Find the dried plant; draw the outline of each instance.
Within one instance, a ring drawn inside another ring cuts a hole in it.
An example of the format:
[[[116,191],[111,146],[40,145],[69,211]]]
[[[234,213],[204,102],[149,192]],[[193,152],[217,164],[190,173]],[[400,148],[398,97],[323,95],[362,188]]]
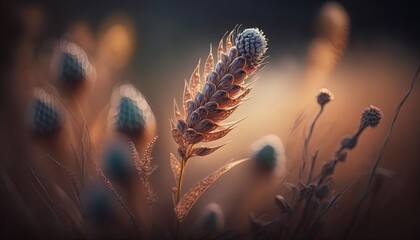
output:
[[[379,164],[383,156],[384,150],[388,143],[390,139],[396,122],[398,118],[400,112],[404,104],[412,92],[415,83],[420,73],[420,65],[419,65],[413,77],[409,88],[407,92],[396,107],[395,112],[392,119],[391,125],[390,125],[386,136],[383,141],[381,145],[377,156],[371,169],[368,182],[364,192],[362,196],[357,203],[348,227],[344,236],[347,240],[351,231],[355,227],[355,223],[360,211],[363,202],[367,197],[374,189],[372,188],[374,177],[378,172]],[[365,120],[365,124],[375,124],[378,114],[375,110],[371,113],[366,113]],[[389,175],[389,173],[385,175]]]
[[[150,107],[142,93],[130,84],[126,83],[115,88],[111,96],[108,126],[112,131],[116,131],[125,134],[135,141],[144,136],[147,129],[152,125],[153,125],[155,120],[154,115]]]
[[[88,59],[87,55],[82,48],[75,43],[67,39],[62,39],[59,44],[52,61],[52,67],[59,86],[71,92],[77,91],[86,86],[89,81],[91,85],[95,83],[95,70],[92,65]]]
[[[380,123],[382,116],[381,110],[375,106],[371,106],[365,109],[362,113],[359,126],[356,132],[351,136],[344,137],[341,141],[338,149],[334,154],[331,160],[324,163],[318,175],[313,180],[312,176],[318,153],[317,151],[313,154],[309,173],[307,183],[303,183],[305,160],[308,149],[308,144],[316,123],[323,110],[325,104],[332,100],[332,93],[324,89],[317,95],[317,101],[321,108],[309,125],[309,129],[304,139],[304,143],[302,159],[302,164],[299,170],[297,184],[288,183],[287,186],[292,190],[293,196],[291,203],[282,196],[278,194],[275,198],[275,202],[281,211],[281,215],[270,222],[265,222],[251,215],[251,222],[253,227],[256,232],[256,237],[262,237],[262,234],[267,234],[266,230],[275,225],[280,225],[281,229],[290,226],[291,231],[282,231],[282,236],[286,238],[301,238],[314,237],[316,233],[316,228],[324,215],[333,207],[339,203],[347,190],[335,194],[332,188],[332,176],[338,163],[346,161],[347,155],[347,150],[351,150],[355,147],[360,136],[367,127],[375,127]]]
[[[237,122],[222,124],[220,123],[231,115],[250,91],[251,87],[243,82],[250,75],[254,73],[263,65],[264,57],[267,47],[267,42],[262,32],[256,28],[246,29],[235,37],[235,29],[227,36],[226,41],[222,38],[217,49],[218,61],[214,67],[212,47],[206,61],[203,75],[205,82],[203,83],[200,76],[200,60],[189,81],[185,83],[183,98],[183,105],[184,115],[182,115],[176,102],[174,103],[175,122],[171,121],[172,133],[173,138],[178,145],[178,154],[181,158],[180,164],[171,154],[171,164],[175,178],[178,178],[176,192],[176,204],[175,211],[179,221],[183,219],[192,205],[210,184],[236,164],[231,164],[219,170],[194,187],[180,199],[184,171],[188,160],[194,156],[204,156],[212,153],[224,145],[213,147],[195,147],[198,143],[214,141],[222,138],[233,129]]]
[[[302,175],[304,174],[306,165],[306,161],[308,152],[308,148],[311,137],[312,137],[313,131],[318,120],[323,111],[326,104],[334,99],[333,95],[329,90],[325,89],[321,89],[317,96],[317,101],[320,107],[319,111],[310,124],[307,132],[304,139],[304,145],[302,153],[302,164],[300,170],[299,168],[298,180],[302,182]],[[315,163],[313,162],[312,161],[310,171],[308,175],[308,185],[310,181],[311,181],[313,168]],[[317,158],[313,158],[314,160]]]
[[[147,203],[150,207],[157,199],[157,197],[150,183],[150,178],[153,173],[158,167],[152,163],[153,158],[152,157],[152,153],[153,147],[156,142],[158,137],[155,137],[149,142],[142,158],[139,158],[136,148],[132,142],[130,144],[132,154],[137,171],[143,185],[145,189]]]
[[[30,160],[25,153],[16,168],[25,167],[24,173],[16,176],[1,168],[0,188],[15,199],[13,206],[24,209],[16,218],[25,217],[20,226],[29,223],[43,228],[34,237],[51,237],[41,231],[47,228],[63,235],[72,232],[70,238],[91,237],[90,232],[113,238],[121,235],[107,235],[115,231],[125,237],[132,232],[130,222],[136,231],[136,237],[157,238],[173,238],[172,233],[153,232],[153,224],[152,207],[157,200],[157,193],[152,186],[152,177],[158,166],[154,163],[152,153],[157,140],[155,116],[144,95],[130,83],[119,84],[112,91],[109,105],[97,107],[87,102],[80,90],[105,83],[96,80],[96,71],[106,73],[107,86],[97,91],[104,95],[103,89],[111,90],[111,84],[115,84],[115,69],[122,70],[128,59],[116,62],[108,58],[109,49],[105,50],[111,36],[120,35],[118,24],[113,26],[113,31],[104,31],[108,40],[97,49],[88,50],[106,58],[90,62],[86,52],[68,37],[63,38],[54,45],[54,53],[50,62],[53,76],[41,72],[41,76],[50,76],[51,84],[43,82],[43,87],[34,90],[28,113],[29,132],[32,136],[34,157]],[[189,80],[185,80],[181,106],[174,100],[174,118],[170,120],[171,134],[177,146],[177,157],[170,152],[170,165],[176,186],[171,189],[178,237],[182,238],[181,225],[198,199],[222,176],[240,164],[251,161],[259,172],[241,183],[250,194],[241,198],[243,208],[229,209],[223,205],[231,199],[229,195],[218,203],[207,204],[196,226],[201,237],[205,233],[204,238],[245,238],[229,231],[233,225],[228,211],[238,213],[236,209],[255,212],[252,205],[265,197],[267,190],[273,190],[268,183],[277,184],[283,180],[271,177],[286,173],[286,153],[280,138],[272,133],[254,142],[251,157],[228,162],[204,178],[192,184],[190,189],[182,192],[187,164],[191,158],[210,155],[223,146],[202,146],[207,143],[222,139],[238,125],[241,120],[228,123],[224,122],[244,101],[252,89],[253,82],[246,81],[266,64],[267,41],[263,32],[256,28],[249,28],[241,31],[236,27],[219,41],[216,57],[211,46],[204,64],[199,60]],[[354,182],[343,189],[336,189],[336,167],[347,160],[349,151],[355,149],[363,132],[369,128],[376,128],[381,122],[383,117],[382,110],[372,105],[362,111],[359,125],[354,133],[342,138],[336,151],[321,165],[318,161],[320,151],[310,149],[317,125],[326,105],[334,99],[333,94],[326,89],[322,89],[315,98],[319,108],[309,123],[303,136],[303,148],[298,157],[302,161],[295,176],[290,177],[297,182],[283,184],[290,190],[292,195],[276,194],[273,202],[280,214],[250,215],[253,238],[317,238],[326,236],[320,234],[324,226],[326,216],[335,208],[339,207],[348,190],[354,186]],[[347,44],[349,29],[349,18],[342,6],[335,3],[326,3],[319,14],[318,35],[310,47],[308,70],[303,79],[316,80],[306,86],[308,90],[323,81],[342,57]],[[408,91],[397,106],[391,124],[369,172],[366,187],[356,204],[343,238],[349,238],[364,219],[368,219],[385,179],[397,176],[394,172],[379,166],[402,107],[412,92],[420,71],[419,65]],[[145,231],[143,219],[147,214],[145,203],[149,209],[149,232]],[[291,133],[295,133],[304,117],[303,113],[295,122]],[[364,201],[371,195],[366,214],[362,214]],[[28,183],[29,194],[22,191],[22,185]],[[63,180],[68,180],[71,184],[64,187]],[[262,220],[274,216],[270,222]],[[118,227],[123,227],[123,233],[118,232]],[[144,200],[138,198],[144,191]],[[45,155],[50,161],[43,162]],[[102,109],[102,114],[93,116]]]
[[[31,121],[30,125],[35,135],[41,136],[45,136],[55,134],[62,128],[63,120],[62,112],[60,106],[61,106],[57,98],[51,95],[41,88],[34,89],[34,100],[32,106],[30,110],[30,117]]]

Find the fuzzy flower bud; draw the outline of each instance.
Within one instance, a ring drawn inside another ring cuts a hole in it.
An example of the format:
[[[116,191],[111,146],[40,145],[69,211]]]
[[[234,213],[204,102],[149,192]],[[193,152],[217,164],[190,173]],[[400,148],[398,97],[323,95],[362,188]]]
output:
[[[263,55],[264,55],[267,49],[267,41],[263,32],[257,28],[249,28],[240,33],[239,33],[236,39],[235,44],[238,50],[238,54],[246,57],[248,61],[251,66],[255,66],[259,64]]]
[[[205,208],[201,216],[200,225],[201,228],[208,231],[220,231],[224,228],[225,224],[224,215],[222,210],[218,204],[214,203],[209,203]]]
[[[260,169],[265,170],[272,171],[276,168],[281,171],[285,163],[285,157],[284,148],[281,140],[278,136],[274,135],[267,135],[254,142],[252,146],[253,158],[256,164]]]
[[[375,127],[379,124],[383,114],[380,108],[371,105],[363,111],[361,119],[361,127],[364,128],[369,126],[371,127]]]
[[[56,99],[44,90],[39,88],[34,91],[34,101],[31,108],[31,121],[32,129],[36,135],[48,135],[56,133],[60,130],[62,124],[59,105]]]
[[[80,87],[88,80],[92,81],[95,79],[93,75],[95,71],[92,65],[89,61],[87,55],[81,47],[71,41],[65,40],[60,41],[60,48],[56,53],[54,57],[52,62],[53,70],[57,75],[60,84],[71,89],[75,89]]]
[[[327,89],[323,88],[323,90],[322,88],[317,96],[317,100],[318,104],[322,107],[326,104],[334,99],[334,97],[332,93]]]
[[[154,121],[154,116],[150,107],[147,102],[145,98],[135,87],[130,84],[124,84],[114,89],[111,99],[111,109],[110,113],[111,123],[117,131],[128,135],[129,136],[137,136],[142,134],[147,126],[147,125]]]
[[[119,183],[123,184],[131,179],[131,177],[135,175],[135,168],[132,156],[131,148],[127,142],[122,140],[115,140],[110,142],[106,148],[104,154],[103,167],[105,175],[111,179]]]

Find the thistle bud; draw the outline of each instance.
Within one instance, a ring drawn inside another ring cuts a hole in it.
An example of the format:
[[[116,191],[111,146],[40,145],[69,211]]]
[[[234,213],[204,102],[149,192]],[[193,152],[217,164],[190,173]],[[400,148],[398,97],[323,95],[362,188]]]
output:
[[[267,135],[254,142],[252,146],[253,158],[256,164],[260,169],[265,170],[272,171],[276,168],[281,169],[285,162],[285,158],[284,149],[281,139],[275,135]]]
[[[317,100],[318,104],[322,107],[326,104],[334,99],[334,97],[332,93],[327,89],[323,88],[324,89],[321,89],[317,96]]]
[[[62,121],[60,111],[59,103],[56,98],[55,98],[42,89],[40,88],[34,90],[34,100],[30,109],[31,128],[34,133],[39,136],[44,135],[44,136],[49,135],[56,133],[61,129],[62,125]]]
[[[249,28],[240,33],[239,33],[236,39],[235,44],[238,50],[238,54],[246,57],[248,65],[254,67],[258,65],[261,61],[262,57],[265,53],[267,49],[267,41],[265,36],[263,32],[257,28]]]
[[[103,167],[105,175],[114,181],[118,183],[123,184],[130,180],[136,173],[132,155],[131,149],[127,141],[120,140],[115,140],[110,142],[106,148],[104,154]]]
[[[375,127],[379,124],[383,114],[380,108],[371,105],[363,111],[361,119],[361,128],[364,128],[369,126],[371,127]]]

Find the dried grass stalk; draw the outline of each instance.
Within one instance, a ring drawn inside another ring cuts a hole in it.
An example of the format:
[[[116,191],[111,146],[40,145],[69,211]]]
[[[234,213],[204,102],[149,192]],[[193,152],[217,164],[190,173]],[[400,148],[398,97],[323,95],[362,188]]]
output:
[[[223,146],[209,147],[204,146],[194,147],[197,143],[214,141],[220,139],[230,132],[239,121],[225,124],[220,123],[230,116],[241,103],[244,97],[248,95],[251,89],[250,84],[244,84],[245,80],[263,65],[264,55],[267,49],[267,42],[263,33],[259,29],[253,28],[247,29],[236,35],[237,27],[225,38],[221,38],[217,50],[217,65],[213,64],[212,45],[204,67],[204,83],[200,78],[200,59],[189,80],[185,82],[182,105],[184,114],[179,110],[178,104],[174,100],[174,114],[175,120],[171,122],[172,136],[178,146],[178,154],[181,158],[180,163],[172,154],[170,158],[172,171],[176,179],[177,187],[173,189],[176,191],[175,211],[179,222],[185,217],[192,206],[206,189],[223,174],[237,164],[233,163],[226,165],[199,183],[180,199],[184,171],[188,159],[194,156],[207,156]]]
[[[131,221],[133,224],[136,230],[139,231],[139,227],[135,216],[133,212],[128,206],[125,201],[115,188],[112,183],[108,180],[102,171],[97,163],[92,158],[92,162],[95,168],[95,170],[96,172],[106,185],[111,192],[112,192],[116,199],[120,204],[129,216]]]
[[[182,222],[185,217],[193,205],[197,200],[215,181],[234,167],[244,162],[249,160],[247,157],[246,159],[242,159],[231,163],[228,163],[223,166],[199,182],[186,193],[180,200],[175,208],[175,212],[179,222]]]
[[[58,167],[64,171],[66,176],[70,181],[78,197],[80,197],[80,182],[76,176],[75,176],[74,172],[69,169],[68,167],[61,163],[53,157],[47,154],[47,155]]]
[[[171,152],[170,157],[170,164],[174,177],[176,184],[178,184],[178,180],[180,175],[181,170],[181,166],[179,161]]]
[[[206,148],[206,150],[197,150],[193,145],[203,142],[213,141],[221,138],[231,131],[234,124],[223,126],[219,123],[230,116],[239,105],[244,97],[249,93],[251,89],[248,85],[244,84],[245,79],[256,71],[262,64],[264,58],[262,57],[266,50],[266,41],[263,33],[256,29],[247,29],[236,37],[236,46],[232,46],[233,38],[233,32],[230,33],[226,40],[221,40],[218,47],[218,61],[215,67],[213,64],[212,46],[204,67],[204,72],[205,80],[203,84],[200,75],[200,60],[190,78],[189,82],[185,81],[183,100],[184,115],[182,115],[176,102],[174,103],[175,122],[171,122],[173,138],[178,145],[178,153],[182,159],[187,159],[198,152],[201,156],[209,154],[221,147],[213,148]],[[224,45],[229,48],[224,53]]]
[[[157,200],[157,196],[150,183],[150,178],[153,173],[157,168],[157,166],[152,164],[152,150],[155,143],[158,137],[156,136],[149,142],[142,158],[139,158],[137,151],[133,142],[130,142],[130,146],[135,165],[141,181],[145,189],[146,197],[147,202],[149,206],[153,204]]]

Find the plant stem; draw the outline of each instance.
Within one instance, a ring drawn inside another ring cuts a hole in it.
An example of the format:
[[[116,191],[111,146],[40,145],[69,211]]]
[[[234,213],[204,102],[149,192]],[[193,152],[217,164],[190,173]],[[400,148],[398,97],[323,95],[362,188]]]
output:
[[[183,177],[186,164],[186,163],[189,158],[189,156],[185,156],[187,157],[183,157],[181,163],[181,168],[179,176],[177,185],[176,204],[178,204],[180,200],[180,198],[182,187]],[[182,239],[182,235],[180,227],[180,222],[177,217],[176,220],[176,227],[177,239]]]
[[[307,185],[311,183],[313,175],[313,172],[314,170],[317,157],[319,151],[317,150],[312,156],[310,169],[308,174]]]
[[[357,203],[356,208],[351,219],[349,227],[344,235],[344,239],[348,238],[350,233],[354,226],[359,211],[360,211],[362,203],[366,198],[369,193],[370,187],[377,168],[381,159],[383,155],[384,150],[387,145],[389,141],[399,114],[402,107],[410,95],[414,87],[417,78],[420,72],[420,64],[415,73],[410,85],[409,89],[395,109],[394,115],[386,136],[379,149],[379,152],[370,173],[369,179],[363,195]]]
[[[304,140],[304,145],[302,153],[302,164],[301,168],[299,172],[299,180],[301,181],[303,177],[306,165],[306,158],[307,158],[309,142],[312,136],[314,128],[319,118],[322,113],[324,108],[321,106],[320,110],[314,118],[310,125],[307,133]]]
[[[176,204],[178,204],[178,201],[179,203],[181,193],[182,185],[183,178],[185,166],[186,164],[187,158],[183,158],[181,163],[181,167],[180,174],[178,179],[177,190],[176,200]]]

